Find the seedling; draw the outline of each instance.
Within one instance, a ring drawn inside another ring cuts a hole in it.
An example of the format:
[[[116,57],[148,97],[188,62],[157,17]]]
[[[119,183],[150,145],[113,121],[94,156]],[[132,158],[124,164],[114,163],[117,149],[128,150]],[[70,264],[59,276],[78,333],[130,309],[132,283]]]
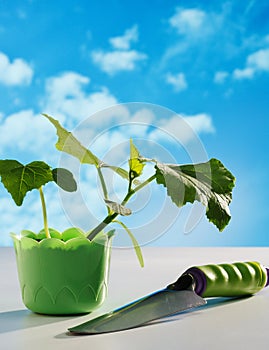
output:
[[[141,155],[131,139],[130,142],[130,155],[128,163],[129,167],[128,171],[120,167],[106,164],[80,143],[72,133],[68,131],[55,119],[48,115],[43,115],[55,126],[58,137],[56,148],[60,151],[64,152],[76,158],[83,164],[93,165],[96,168],[101,184],[104,202],[107,208],[107,216],[94,228],[87,233],[87,238],[92,241],[101,230],[114,221],[123,227],[130,237],[141,265],[144,265],[140,247],[136,239],[127,226],[117,217],[131,215],[131,210],[125,206],[132,196],[153,181],[157,184],[165,187],[168,195],[176,206],[180,208],[187,203],[201,202],[205,206],[207,219],[211,222],[221,231],[227,226],[231,218],[229,207],[232,197],[232,191],[235,184],[235,178],[229,170],[218,160],[214,158],[205,163],[182,165],[162,163],[155,159],[146,158]],[[104,168],[109,168],[126,181],[126,194],[120,203],[110,200],[106,182],[102,172]],[[154,173],[143,182],[138,181],[143,172],[144,167],[149,163],[154,164]]]

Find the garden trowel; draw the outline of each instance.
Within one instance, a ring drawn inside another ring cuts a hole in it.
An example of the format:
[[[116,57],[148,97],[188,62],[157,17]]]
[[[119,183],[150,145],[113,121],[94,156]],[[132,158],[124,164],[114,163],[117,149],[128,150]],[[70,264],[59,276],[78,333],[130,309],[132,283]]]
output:
[[[151,294],[122,307],[69,329],[69,332],[76,334],[95,334],[120,331],[137,327],[149,322],[206,304],[205,298],[210,297],[240,297],[254,294],[269,284],[269,270],[256,262],[238,262],[231,264],[227,264],[196,266],[190,268],[181,275],[176,282],[169,285],[164,289]]]

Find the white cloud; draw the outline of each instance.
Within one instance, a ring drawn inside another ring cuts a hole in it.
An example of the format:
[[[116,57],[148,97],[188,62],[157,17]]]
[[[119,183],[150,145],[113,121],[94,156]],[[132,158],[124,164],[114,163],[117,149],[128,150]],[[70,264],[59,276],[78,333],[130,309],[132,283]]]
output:
[[[171,66],[171,60],[176,57],[184,59],[187,51],[191,49],[199,48],[199,58],[204,52],[204,50],[200,49],[202,42],[206,48],[217,33],[223,33],[222,28],[225,21],[225,14],[222,12],[218,13],[216,12],[204,11],[198,8],[191,8],[177,7],[173,15],[167,20],[170,27],[175,33],[179,35],[180,40],[177,39],[168,46],[159,62],[159,66],[161,70],[165,69],[169,66]],[[215,48],[216,45],[214,41],[212,48]],[[193,55],[192,51],[189,55]],[[177,59],[177,67],[179,63]],[[208,52],[208,48],[206,52]]]
[[[33,70],[29,64],[21,58],[16,58],[12,63],[9,59],[8,56],[3,53],[0,52],[0,83],[10,86],[15,85],[28,85],[31,83],[33,75]]]
[[[138,29],[137,25],[134,25],[134,26],[126,30],[122,36],[113,37],[109,39],[110,44],[114,47],[113,48],[122,50],[126,50],[130,49],[130,46],[132,42],[137,42],[138,38]]]
[[[255,71],[253,68],[247,67],[243,69],[236,69],[233,71],[233,75],[234,79],[240,80],[243,79],[252,79],[254,77]]]
[[[74,72],[67,72],[58,76],[49,78],[46,82],[46,93],[41,103],[42,108],[40,113],[44,112],[51,115],[60,120],[67,128],[71,129],[81,121],[97,112],[117,103],[117,99],[105,88],[88,93],[85,90],[89,83],[90,79]],[[5,116],[1,114],[0,123],[0,153],[8,154],[25,154],[25,156],[32,158],[41,157],[55,161],[59,154],[54,147],[55,139],[55,130],[46,119],[39,114],[30,109]],[[94,123],[88,131],[87,138],[91,136],[95,136],[96,127]],[[100,120],[96,120],[96,125],[101,124]],[[108,118],[108,122],[113,120]]]
[[[269,72],[269,48],[265,49],[261,49],[251,54],[247,57],[246,64],[245,68],[241,69],[235,69],[233,72],[233,77],[238,80],[241,79],[250,79],[254,78],[255,75],[260,72]]]
[[[139,52],[135,50],[131,50],[127,51],[119,50],[106,52],[99,50],[101,51],[96,51],[92,52],[92,58],[95,63],[105,72],[112,75],[121,71],[131,71],[135,69],[138,62],[146,59],[148,56],[143,53]]]
[[[174,90],[178,92],[182,91],[186,89],[187,89],[188,85],[184,74],[182,73],[174,74],[168,73],[166,76],[166,82],[174,87]]]
[[[138,111],[133,114],[132,118],[130,118],[132,123],[138,123],[149,124],[153,123],[156,118],[156,117],[153,112],[149,109],[145,107],[138,110]]]
[[[269,72],[269,48],[267,49],[263,49],[259,50],[248,56],[247,61],[247,66],[252,67],[254,70],[259,71],[264,71]]]
[[[108,89],[104,87],[99,90],[88,93],[85,91],[90,82],[90,78],[74,72],[65,72],[55,77],[48,78],[46,82],[46,96],[42,103],[43,112],[54,115],[56,117],[66,121],[67,125],[72,125],[76,122],[83,120],[98,111],[108,107],[117,103],[117,99],[110,93]]]
[[[185,144],[197,138],[198,134],[205,133],[213,133],[215,130],[213,125],[211,116],[205,113],[200,113],[200,114],[186,116],[185,114],[182,119],[177,115],[175,115],[169,119],[160,120],[158,124],[159,128],[151,133],[151,137],[155,140],[162,140],[167,138],[167,134],[174,138],[176,138],[180,143]]]
[[[102,50],[96,50],[92,51],[91,56],[93,61],[100,69],[108,74],[113,75],[119,72],[124,71],[132,71],[137,67],[138,62],[148,59],[146,54],[133,49],[131,49],[131,43],[138,41],[138,28],[136,25],[131,28],[126,30],[123,36],[113,37],[109,39],[109,41],[113,48],[113,50],[106,51]]]
[[[90,83],[90,79],[87,77],[79,74],[75,72],[69,71],[71,72],[65,72],[57,76],[53,77],[47,79],[46,84],[46,91],[49,95],[51,97],[55,98],[55,100],[59,99],[61,100],[67,96],[71,98],[72,97],[77,97],[81,94],[82,86],[86,86]]]
[[[0,143],[0,152],[6,154],[7,159],[12,154],[23,154],[27,157],[37,160],[48,159],[55,160],[57,156],[56,152],[54,150],[54,134],[50,124],[40,115],[35,114],[32,110],[23,110],[3,118],[0,122],[0,132],[1,136]],[[55,154],[55,157],[52,155]]]
[[[194,8],[189,9],[177,8],[175,13],[169,20],[170,25],[174,28],[176,29],[179,34],[186,35],[201,34],[201,29],[205,29],[204,28],[207,23],[207,17],[205,12],[201,10]]]
[[[202,133],[212,133],[216,130],[215,129],[213,125],[211,116],[205,113],[202,113],[191,116],[185,116],[184,120],[186,121],[197,134]]]
[[[218,84],[223,84],[229,75],[229,73],[225,71],[219,71],[215,73],[214,78],[214,82]]]

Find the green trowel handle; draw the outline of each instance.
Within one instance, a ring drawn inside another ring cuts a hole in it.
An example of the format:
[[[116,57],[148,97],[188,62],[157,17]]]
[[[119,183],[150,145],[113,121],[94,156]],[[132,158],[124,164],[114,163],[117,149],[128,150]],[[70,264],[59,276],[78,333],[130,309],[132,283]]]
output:
[[[268,285],[268,276],[269,270],[264,267],[258,262],[238,262],[230,264],[221,264],[215,265],[213,264],[201,266],[194,266],[187,270],[184,274],[190,274],[194,278],[195,284],[195,290],[197,294],[203,297],[230,297],[248,295],[254,294]]]

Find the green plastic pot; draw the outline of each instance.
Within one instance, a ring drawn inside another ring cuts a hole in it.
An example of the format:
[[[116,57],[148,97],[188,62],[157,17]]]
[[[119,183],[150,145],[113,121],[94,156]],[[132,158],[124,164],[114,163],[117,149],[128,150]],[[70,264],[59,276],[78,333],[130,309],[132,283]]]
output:
[[[101,234],[93,241],[89,241],[80,229],[72,228],[65,231],[61,234],[54,230],[50,231],[52,238],[42,238],[42,233],[37,235],[29,231],[22,236],[12,235],[16,254],[18,273],[23,301],[26,307],[36,313],[57,315],[89,313],[101,305],[107,294],[108,279],[111,249],[111,239],[112,235],[106,234]]]

